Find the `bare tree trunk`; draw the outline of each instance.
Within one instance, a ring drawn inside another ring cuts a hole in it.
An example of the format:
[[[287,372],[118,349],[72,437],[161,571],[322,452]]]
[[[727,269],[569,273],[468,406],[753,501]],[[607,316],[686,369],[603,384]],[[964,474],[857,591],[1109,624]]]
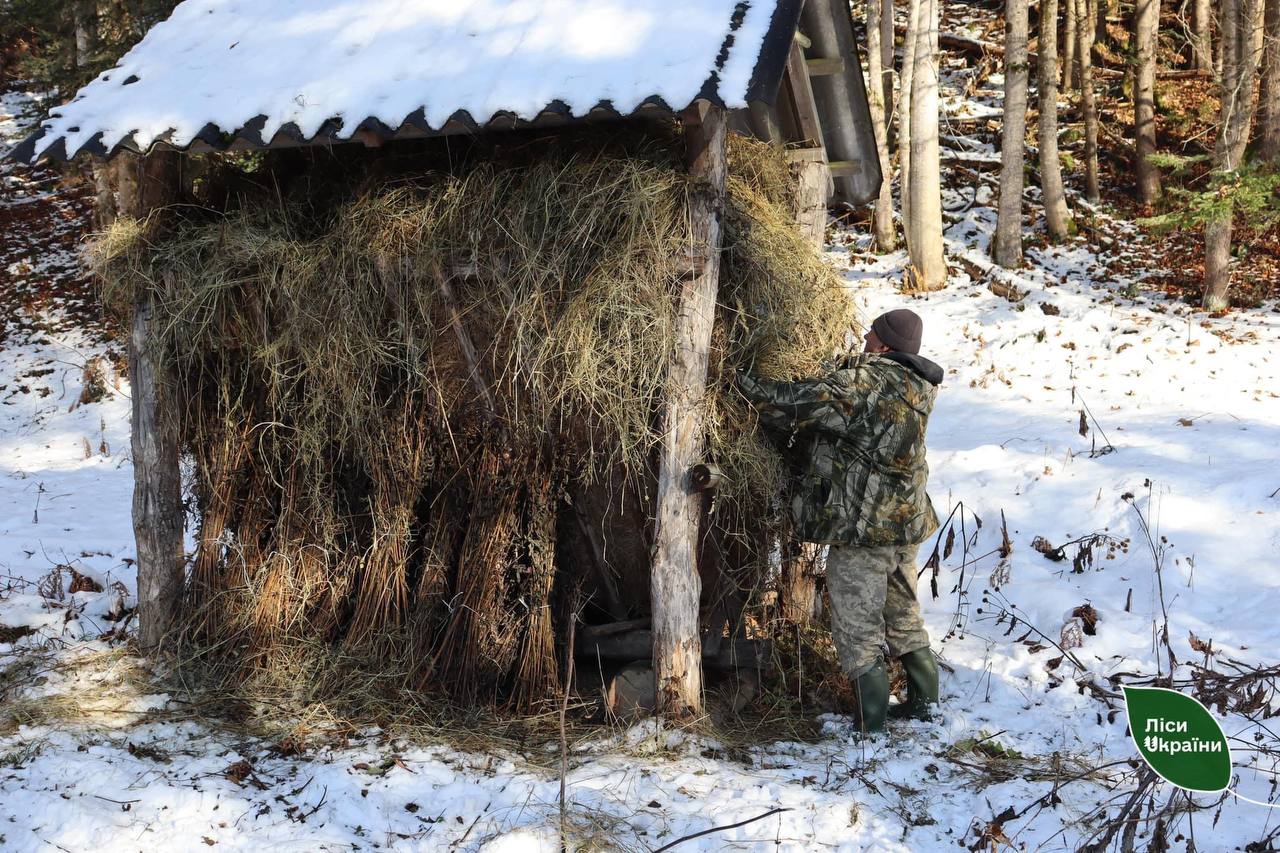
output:
[[[177,622],[184,579],[183,527],[184,519],[181,501],[178,434],[178,407],[168,394],[168,375],[153,319],[155,296],[148,290],[139,295],[134,310],[129,345],[129,361],[132,407],[131,437],[134,472],[133,523],[137,550],[139,642],[144,649],[157,649]],[[171,201],[178,181],[178,154],[160,150],[144,158],[121,154],[114,165],[120,197],[120,214],[142,220],[155,209]]]
[[[1265,0],[1264,27],[1263,71],[1259,93],[1259,112],[1258,117],[1259,133],[1258,156],[1265,161],[1280,165],[1280,0]]]
[[[918,0],[909,0],[907,31],[904,42],[904,55],[899,78],[899,89],[896,107],[898,135],[900,202],[905,237],[910,244],[909,224],[912,220],[910,192],[911,162],[911,103],[915,70],[917,16],[920,9]]]
[[[1017,268],[1022,262],[1022,200],[1024,185],[1025,145],[1028,78],[1029,0],[1005,0],[1006,35],[1004,63],[1004,97],[1002,131],[1002,148],[998,215],[993,254],[996,263],[1007,268]]]
[[[1097,0],[1091,24],[1095,27],[1095,43],[1110,45],[1111,41],[1109,32],[1107,28],[1107,19],[1114,9],[1116,0]]]
[[[90,0],[73,0],[72,10],[74,33],[75,57],[75,68],[80,69],[87,67],[91,62],[96,30],[96,5]]]
[[[881,66],[884,71],[884,102],[886,106],[886,123],[889,127],[892,123],[889,118],[895,112],[893,73],[895,58],[895,41],[894,0],[881,0],[880,24]],[[892,140],[892,131],[889,136]]]
[[[1253,19],[1251,45],[1260,69],[1263,56],[1265,32],[1264,27],[1264,6],[1265,0],[1256,0],[1252,7],[1256,14]]]
[[[1098,170],[1098,123],[1092,59],[1093,38],[1092,11],[1096,0],[1079,0],[1085,7],[1085,13],[1080,16],[1079,27],[1080,31],[1079,44],[1081,71],[1081,110],[1083,117],[1085,134],[1084,153],[1086,176],[1086,199],[1093,204],[1100,200],[1100,188]]]
[[[656,508],[654,553],[651,574],[653,661],[657,710],[677,718],[699,715],[702,708],[702,683],[699,608],[701,585],[696,563],[702,496],[691,487],[690,472],[703,454],[703,409],[720,267],[721,225],[725,202],[726,162],[726,121],[724,109],[712,106],[700,121],[692,121],[686,128],[689,171],[697,183],[689,198],[693,249],[703,262],[700,270],[685,283],[676,328],[676,348],[672,356],[664,414]]]
[[[1155,83],[1156,69],[1156,49],[1160,12],[1160,0],[1136,0],[1134,27],[1137,59],[1137,65],[1134,91],[1137,197],[1143,204],[1154,204],[1161,194],[1161,179],[1159,171],[1150,158],[1156,151]]]
[[[1061,87],[1065,90],[1069,91],[1078,84],[1079,79],[1078,72],[1077,47],[1079,6],[1082,0],[1065,0],[1065,19],[1063,35],[1063,43],[1061,59]]]
[[[1038,122],[1039,140],[1039,162],[1041,174],[1041,186],[1047,229],[1051,238],[1057,242],[1067,239],[1074,227],[1065,197],[1058,144],[1057,34],[1058,0],[1041,0],[1037,71],[1040,113]]]
[[[866,11],[867,52],[869,85],[868,97],[874,137],[877,148],[883,180],[874,209],[872,229],[876,247],[880,252],[890,252],[896,248],[896,233],[893,219],[892,166],[888,150],[887,105],[884,92],[892,88],[892,66],[885,68],[882,64],[883,53],[881,44],[883,0],[867,0]]]
[[[1194,32],[1192,41],[1194,65],[1196,69],[1206,73],[1212,73],[1214,69],[1213,45],[1212,41],[1214,9],[1212,0],[1195,0],[1193,20]]]
[[[1241,167],[1248,142],[1254,110],[1255,87],[1258,65],[1258,54],[1254,49],[1259,0],[1224,0],[1221,11],[1222,63],[1220,128],[1214,154],[1215,171],[1229,173]],[[1231,197],[1227,195],[1225,209],[1220,210],[1205,225],[1205,273],[1202,305],[1211,312],[1229,308],[1230,266],[1233,220]]]
[[[911,96],[911,171],[909,185],[911,219],[907,222],[908,246],[915,286],[923,290],[939,290],[946,285],[947,271],[944,254],[942,220],[939,129],[939,44],[940,0],[911,0],[919,8],[916,14],[916,38]]]

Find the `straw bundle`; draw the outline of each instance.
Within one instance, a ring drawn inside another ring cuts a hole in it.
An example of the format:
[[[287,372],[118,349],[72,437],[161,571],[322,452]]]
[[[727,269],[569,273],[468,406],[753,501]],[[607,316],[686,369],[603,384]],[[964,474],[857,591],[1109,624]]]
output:
[[[221,212],[174,207],[157,223],[118,222],[97,244],[96,261],[110,303],[127,306],[142,287],[155,293],[164,353],[182,409],[182,439],[194,461],[199,546],[190,581],[191,641],[218,673],[240,685],[306,698],[335,687],[335,672],[388,673],[471,699],[506,699],[527,707],[558,688],[556,638],[569,585],[591,585],[590,572],[563,560],[564,514],[575,491],[620,471],[647,513],[657,428],[689,235],[687,184],[670,135],[607,140],[562,135],[422,173],[367,168],[336,186],[320,174],[278,179],[279,194],[246,195]],[[841,345],[854,320],[852,306],[837,278],[794,228],[788,171],[778,151],[737,137],[732,141],[725,252],[707,408],[708,451],[726,473],[709,521],[710,534],[733,544],[738,577],[764,572],[777,523],[783,464],[733,392],[730,379],[735,367],[777,377],[811,374]]]

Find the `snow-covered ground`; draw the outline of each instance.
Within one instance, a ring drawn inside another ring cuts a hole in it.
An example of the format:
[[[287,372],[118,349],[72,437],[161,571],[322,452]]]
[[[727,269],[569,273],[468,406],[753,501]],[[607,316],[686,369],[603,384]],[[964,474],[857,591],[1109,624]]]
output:
[[[1099,256],[1083,241],[1029,252],[1030,266],[1010,279],[1029,294],[1011,304],[968,276],[984,266],[992,215],[986,188],[947,229],[955,275],[946,291],[916,298],[895,290],[904,258],[866,256],[861,235],[839,233],[831,251],[866,315],[906,304],[925,317],[925,352],[948,369],[929,432],[931,490],[940,509],[956,510],[957,542],[940,565],[936,599],[921,585],[926,617],[945,665],[939,722],[894,724],[887,735],[858,740],[848,720],[830,716],[818,743],[762,742],[744,758],[710,739],[643,724],[571,746],[567,820],[576,841],[605,849],[653,850],[691,833],[776,812],[758,821],[680,843],[682,850],[825,850],[1078,849],[1129,799],[1138,767],[1116,687],[1171,674],[1180,685],[1202,665],[1220,671],[1280,665],[1280,313],[1272,306],[1212,320],[1109,270],[1142,268],[1152,255],[1137,231],[1099,218],[1110,254]],[[0,344],[0,745],[0,850],[443,849],[500,851],[559,850],[559,778],[552,749],[471,753],[441,743],[405,742],[371,732],[294,756],[267,742],[191,719],[181,701],[151,692],[143,665],[119,643],[133,587],[127,387],[96,330],[80,331],[51,309],[39,308]],[[1228,850],[1276,836],[1280,812],[1231,797],[1193,795],[1189,802],[1164,785],[1152,802],[1177,806],[1166,829],[1177,849]],[[1280,703],[1272,691],[1250,721],[1233,695],[1221,717],[1232,744],[1237,792],[1258,801],[1271,797],[1279,739],[1261,718]],[[1137,828],[1143,848],[1155,827],[1150,820]],[[957,209],[970,198],[967,187],[947,199]],[[1000,556],[1004,529],[1012,550]]]

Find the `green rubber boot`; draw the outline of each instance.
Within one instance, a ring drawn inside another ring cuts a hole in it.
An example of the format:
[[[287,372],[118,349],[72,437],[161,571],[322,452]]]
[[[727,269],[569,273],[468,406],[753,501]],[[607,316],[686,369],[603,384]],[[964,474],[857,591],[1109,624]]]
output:
[[[889,715],[895,719],[913,718],[928,721],[932,716],[932,708],[939,702],[939,677],[936,659],[930,648],[924,648],[904,655],[899,659],[904,669],[907,682],[907,702],[893,706],[889,711]]]
[[[864,733],[880,732],[885,728],[890,692],[890,687],[885,666],[883,661],[877,661],[873,667],[856,679],[854,685],[859,704],[861,728]]]

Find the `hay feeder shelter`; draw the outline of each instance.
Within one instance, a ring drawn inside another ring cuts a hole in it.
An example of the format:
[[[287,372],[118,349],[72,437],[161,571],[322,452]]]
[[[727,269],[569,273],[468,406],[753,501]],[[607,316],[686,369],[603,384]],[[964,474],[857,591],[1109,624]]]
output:
[[[842,0],[687,0],[471,3],[311,0],[186,0],[118,63],[52,114],[10,157],[30,163],[89,155],[101,162],[100,206],[120,217],[97,251],[112,295],[128,299],[140,643],[154,649],[200,609],[204,627],[235,625],[248,647],[263,650],[303,625],[326,642],[363,648],[398,637],[422,678],[476,685],[476,666],[528,699],[558,681],[553,642],[571,591],[555,589],[555,564],[587,563],[594,619],[581,633],[599,649],[642,646],[651,653],[658,709],[678,717],[701,712],[704,656],[730,653],[743,605],[708,604],[704,587],[777,546],[754,536],[769,500],[735,511],[733,532],[708,533],[709,495],[733,468],[732,454],[756,440],[745,431],[709,447],[718,377],[747,357],[761,365],[761,334],[779,303],[842,298],[788,233],[820,244],[829,202],[862,205],[877,196],[881,180],[848,4]],[[830,347],[849,317],[843,303],[778,332],[791,346]],[[183,453],[193,457],[198,529],[194,563],[184,556]],[[774,154],[792,188],[786,226],[760,224],[778,212]],[[788,295],[775,287],[790,274],[790,255],[815,290]],[[600,376],[635,391],[604,412]],[[750,238],[729,246],[731,229],[776,237],[771,259]],[[616,563],[644,563],[647,603]],[[640,362],[606,350],[619,339],[638,347]],[[775,285],[734,295],[737,280]],[[731,175],[736,150],[742,153],[748,177]],[[656,281],[647,304],[617,284],[639,291]],[[601,301],[619,310],[589,313]]]

